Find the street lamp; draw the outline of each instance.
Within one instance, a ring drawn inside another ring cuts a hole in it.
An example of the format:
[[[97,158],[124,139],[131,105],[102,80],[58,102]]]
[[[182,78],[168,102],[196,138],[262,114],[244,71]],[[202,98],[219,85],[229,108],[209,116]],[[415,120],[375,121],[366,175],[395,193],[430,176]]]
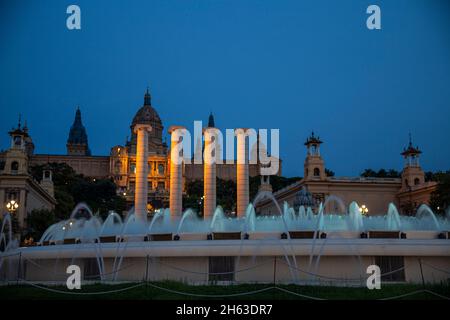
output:
[[[360,211],[362,215],[367,215],[369,210],[368,209],[366,206],[366,205],[363,204],[359,209],[359,211]]]
[[[19,205],[15,200],[10,200],[12,201],[9,201],[6,205],[7,210],[12,214],[13,213],[18,209]]]

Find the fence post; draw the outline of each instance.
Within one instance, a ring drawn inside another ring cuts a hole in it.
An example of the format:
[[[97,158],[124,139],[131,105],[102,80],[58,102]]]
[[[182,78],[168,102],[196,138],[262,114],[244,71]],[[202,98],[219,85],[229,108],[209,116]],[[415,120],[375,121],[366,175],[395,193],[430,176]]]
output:
[[[274,259],[274,265],[273,280],[273,284],[275,287],[276,283],[276,277],[277,261],[277,256],[275,256]]]
[[[145,277],[145,281],[147,284],[148,280],[148,267],[149,261],[149,257],[147,254],[146,259],[146,264]]]
[[[22,253],[20,250],[19,255],[18,266],[18,270],[16,284],[17,286],[19,283],[19,281],[21,273],[21,259]]]
[[[423,288],[425,288],[425,284],[423,272],[421,258],[418,258],[420,268],[422,283]]]

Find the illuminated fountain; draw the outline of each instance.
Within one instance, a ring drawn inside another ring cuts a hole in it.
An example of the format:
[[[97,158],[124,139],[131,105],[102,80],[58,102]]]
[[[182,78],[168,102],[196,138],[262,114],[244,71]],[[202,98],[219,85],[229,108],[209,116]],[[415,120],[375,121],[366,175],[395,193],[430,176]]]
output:
[[[146,175],[146,135],[151,126],[135,128],[138,135],[135,207],[124,218],[112,211],[104,221],[93,213],[85,203],[77,205],[69,219],[54,224],[45,231],[37,246],[20,248],[11,233],[11,220],[9,216],[3,219],[0,236],[0,276],[7,278],[6,274],[16,274],[17,264],[5,263],[14,257],[25,272],[23,279],[39,281],[64,281],[66,267],[70,264],[83,264],[86,278],[93,264],[101,280],[141,281],[144,275],[154,280],[171,279],[195,283],[208,281],[215,256],[234,258],[232,282],[272,282],[275,274],[278,282],[316,281],[319,276],[329,280],[320,283],[335,284],[331,279],[360,279],[366,268],[380,257],[404,257],[404,281],[420,282],[423,277],[431,281],[443,281],[449,276],[429,268],[423,268],[422,261],[447,271],[450,267],[449,217],[437,217],[428,206],[422,205],[414,217],[400,216],[394,204],[390,204],[385,215],[367,217],[355,201],[347,205],[339,198],[330,195],[314,212],[313,207],[299,206],[296,210],[285,203],[279,204],[270,190],[262,188],[251,204],[248,199],[248,176],[247,149],[244,129],[236,130],[238,145],[237,186],[237,217],[228,217],[220,206],[215,206],[215,165],[204,165],[206,207],[203,218],[190,208],[182,212],[182,147],[182,127],[172,127],[169,131],[172,136],[170,172],[170,208],[157,211],[151,218],[147,218]],[[263,199],[272,201],[278,211],[273,215],[258,216],[255,209]],[[339,203],[339,212],[325,213],[330,201]],[[212,139],[208,136],[206,149],[209,153]],[[258,268],[261,263],[271,266]]]

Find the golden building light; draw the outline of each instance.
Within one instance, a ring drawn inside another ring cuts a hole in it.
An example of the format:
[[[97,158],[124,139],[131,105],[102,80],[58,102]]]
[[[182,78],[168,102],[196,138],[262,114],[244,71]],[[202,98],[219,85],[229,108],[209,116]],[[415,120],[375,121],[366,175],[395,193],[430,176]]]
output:
[[[7,210],[11,213],[13,213],[18,209],[19,205],[15,200],[10,200],[12,201],[9,201],[6,205]]]

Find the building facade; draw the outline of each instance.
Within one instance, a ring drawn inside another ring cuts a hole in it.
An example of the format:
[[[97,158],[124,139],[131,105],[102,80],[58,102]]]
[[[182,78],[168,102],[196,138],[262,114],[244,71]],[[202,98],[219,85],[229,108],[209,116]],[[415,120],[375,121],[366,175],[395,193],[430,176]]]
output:
[[[41,182],[38,182],[30,175],[28,170],[34,147],[32,140],[28,133],[28,129],[26,125],[22,127],[19,119],[18,126],[9,132],[11,143],[9,148],[0,154],[0,203],[2,206],[2,212],[9,210],[17,220],[20,228],[25,228],[28,215],[35,209],[44,209],[51,210],[55,207],[56,201],[54,197],[54,191],[52,179],[52,172],[48,169],[44,170]],[[11,203],[15,203],[17,207],[11,207]]]
[[[325,169],[325,162],[320,152],[320,147],[323,142],[313,133],[306,140],[305,145],[307,152],[304,164],[304,177],[295,183],[275,192],[274,195],[279,204],[286,202],[297,210],[300,205],[313,207],[317,209],[320,203],[326,203],[325,212],[343,212],[352,201],[356,201],[360,206],[365,205],[370,215],[386,214],[389,203],[394,203],[402,213],[413,213],[422,204],[429,204],[431,193],[436,190],[437,182],[425,182],[425,174],[419,163],[419,157],[421,153],[418,147],[413,147],[411,140],[401,154],[405,160],[404,167],[399,178],[348,177],[341,177],[327,176]],[[273,214],[277,211],[275,204],[270,201],[266,200],[257,204],[257,211],[261,214]]]
[[[31,137],[27,134],[25,145],[27,153],[26,161],[28,166],[39,165],[44,165],[48,163],[64,163],[70,166],[78,173],[88,177],[100,179],[113,179],[117,186],[117,192],[126,197],[130,207],[134,201],[134,197],[136,178],[136,152],[137,136],[133,129],[136,124],[149,124],[152,129],[148,134],[148,156],[147,160],[148,166],[148,196],[149,210],[156,208],[167,207],[169,202],[170,156],[169,148],[163,137],[164,126],[159,114],[152,105],[150,93],[148,89],[144,96],[144,103],[137,111],[130,124],[130,135],[125,144],[119,144],[112,147],[109,155],[105,156],[92,155],[89,145],[87,131],[82,122],[81,109],[77,108],[74,121],[70,128],[66,146],[67,151],[66,155],[50,154],[35,154]],[[183,164],[183,186],[189,181],[203,180],[203,164],[192,164]],[[217,164],[217,177],[226,180],[236,180],[236,164]],[[251,176],[259,176],[259,164],[249,164],[249,172]],[[214,116],[210,114],[208,120],[208,127],[214,127],[215,123]],[[4,151],[0,155],[0,162],[6,156]]]

